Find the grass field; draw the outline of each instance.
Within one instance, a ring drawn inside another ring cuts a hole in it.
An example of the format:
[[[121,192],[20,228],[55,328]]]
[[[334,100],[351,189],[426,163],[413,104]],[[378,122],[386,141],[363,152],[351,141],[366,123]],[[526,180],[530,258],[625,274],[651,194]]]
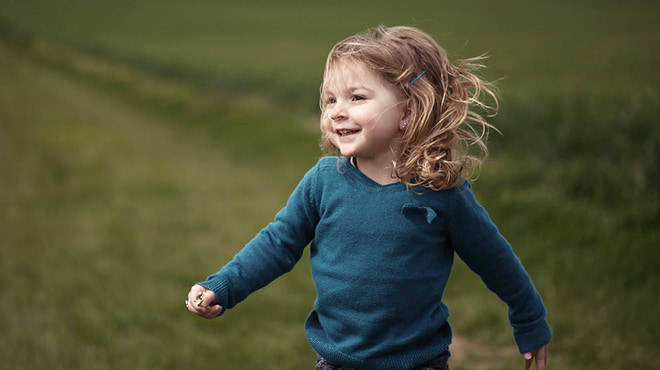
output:
[[[245,2],[230,4],[202,1],[185,6],[173,1],[24,2],[1,0],[0,7],[0,369],[141,369],[221,366],[232,369],[309,369],[315,358],[301,327],[315,296],[307,261],[218,320],[205,321],[188,314],[182,303],[190,285],[218,269],[276,214],[303,173],[319,158],[316,103],[323,61],[328,49],[342,37],[378,24],[415,24],[435,35],[455,58],[490,52],[486,78],[501,80],[502,108],[494,122],[505,134],[491,137],[493,154],[474,186],[477,195],[514,247],[544,298],[554,333],[550,369],[654,369],[660,367],[660,309],[658,269],[660,238],[658,148],[660,144],[659,6],[653,2],[558,2],[532,6],[516,2],[465,2],[447,7],[437,2],[315,5],[290,2]],[[458,263],[445,294],[457,337],[451,369],[520,369],[504,307],[463,264]]]

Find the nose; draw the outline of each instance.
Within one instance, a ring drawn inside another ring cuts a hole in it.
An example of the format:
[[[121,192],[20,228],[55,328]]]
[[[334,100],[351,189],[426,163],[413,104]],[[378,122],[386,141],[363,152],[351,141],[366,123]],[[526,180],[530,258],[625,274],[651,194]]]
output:
[[[328,117],[333,121],[339,121],[344,119],[347,117],[346,112],[345,105],[337,101],[330,107],[328,113]]]

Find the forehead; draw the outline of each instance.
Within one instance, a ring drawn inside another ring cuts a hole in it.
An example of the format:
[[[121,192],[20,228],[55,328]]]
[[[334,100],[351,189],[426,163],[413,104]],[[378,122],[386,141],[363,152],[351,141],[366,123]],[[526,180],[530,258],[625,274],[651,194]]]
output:
[[[376,73],[362,63],[348,60],[341,60],[336,62],[328,68],[324,81],[324,89],[326,93],[359,88],[382,88],[387,86],[384,80]]]

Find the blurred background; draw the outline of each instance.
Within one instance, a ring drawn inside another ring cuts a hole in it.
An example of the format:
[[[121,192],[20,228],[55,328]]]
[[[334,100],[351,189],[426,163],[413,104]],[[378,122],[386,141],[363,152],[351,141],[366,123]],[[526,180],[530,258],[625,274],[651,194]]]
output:
[[[462,1],[365,1],[361,2],[237,1],[0,1],[0,369],[169,369],[215,367],[230,369],[311,369],[316,359],[304,336],[303,323],[316,297],[306,256],[291,273],[256,293],[219,320],[206,321],[187,313],[183,302],[190,286],[220,268],[276,214],[306,170],[322,155],[318,148],[318,90],[327,51],[340,39],[378,25],[414,25],[428,32],[446,49],[452,61],[488,53],[484,78],[499,81],[501,111],[492,121],[503,133],[490,135],[491,156],[474,185],[476,195],[518,254],[545,300],[554,334],[549,369],[660,369],[660,307],[659,288],[660,234],[658,169],[660,137],[660,4],[656,1]],[[456,337],[452,350],[451,369],[522,369],[508,323],[506,307],[458,260],[445,295]]]

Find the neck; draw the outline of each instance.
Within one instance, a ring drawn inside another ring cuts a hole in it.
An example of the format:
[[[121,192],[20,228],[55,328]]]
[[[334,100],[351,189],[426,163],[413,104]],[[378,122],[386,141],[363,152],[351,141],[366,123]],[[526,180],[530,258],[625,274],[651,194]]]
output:
[[[385,163],[380,163],[365,159],[360,159],[353,157],[352,162],[355,167],[366,176],[375,182],[381,185],[387,185],[398,182],[400,180],[393,175],[392,161]]]

